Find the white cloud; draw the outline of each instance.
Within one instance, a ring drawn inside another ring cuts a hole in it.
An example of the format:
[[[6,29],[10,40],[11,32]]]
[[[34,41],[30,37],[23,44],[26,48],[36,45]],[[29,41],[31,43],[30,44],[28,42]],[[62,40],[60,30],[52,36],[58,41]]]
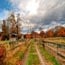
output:
[[[18,8],[20,10],[20,14],[23,10],[26,13],[30,12],[28,10],[31,10],[34,9],[34,10],[38,10],[38,12],[40,15],[45,15],[45,13],[48,13],[49,11],[54,10],[59,8],[65,4],[65,0],[51,0],[49,1],[49,0],[15,0],[15,1],[14,0],[7,0],[12,3],[13,7],[15,7]],[[38,7],[36,8],[36,7]],[[61,5],[60,5],[61,4]],[[34,8],[33,8],[34,7]],[[27,8],[28,8],[28,9]],[[38,9],[37,9],[38,8]],[[31,12],[32,12],[32,11]]]
[[[37,10],[39,6],[39,0],[16,0],[14,3],[14,0],[9,0],[9,2],[11,2],[13,7],[17,7],[15,8],[19,9],[20,13],[22,12],[26,13],[27,17],[29,15],[35,15],[37,12]]]
[[[21,13],[19,14],[23,14],[23,15],[26,20],[24,21],[29,20],[30,21],[29,24],[32,24],[34,28],[35,29],[39,28],[41,24],[41,28],[42,27],[44,26],[43,30],[45,27],[45,31],[47,28],[50,28],[56,25],[56,24],[60,25],[64,25],[60,22],[64,21],[62,22],[65,23],[65,0],[49,0],[51,1],[47,0],[14,0],[16,1],[13,0],[9,0],[9,2],[11,2],[13,7],[19,10],[16,11]],[[23,26],[26,26],[24,25],[28,26],[27,22],[26,25],[23,21]]]

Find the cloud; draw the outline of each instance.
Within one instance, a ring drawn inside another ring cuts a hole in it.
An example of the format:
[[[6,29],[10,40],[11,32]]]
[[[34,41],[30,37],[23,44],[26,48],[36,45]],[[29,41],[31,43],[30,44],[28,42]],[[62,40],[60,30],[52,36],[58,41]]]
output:
[[[15,10],[18,9],[17,11],[19,11],[22,14],[23,13],[24,14],[24,17],[26,20],[29,20],[30,22],[29,24],[34,24],[35,26],[33,26],[32,30],[36,30],[36,29],[39,29],[40,27],[44,29],[44,28],[47,29],[47,28],[50,28],[58,24],[58,25],[64,25],[65,24],[65,0],[51,0],[49,1],[49,0],[16,0],[15,3],[14,0],[9,0],[9,2],[11,2],[12,3],[12,5],[14,8]],[[32,13],[33,14],[34,10],[35,7],[37,7],[37,9],[35,9],[36,14],[34,15],[33,16],[31,15],[29,16],[30,13]],[[30,3],[33,4],[34,8],[32,7],[32,5],[30,5]],[[31,8],[31,10],[29,8]],[[32,12],[31,10],[33,10]],[[29,7],[27,8],[27,7]],[[28,11],[28,10],[30,10]],[[33,2],[33,3],[32,3]],[[36,4],[36,5],[35,5]],[[31,11],[31,12],[30,12]],[[27,25],[27,24],[26,25]]]

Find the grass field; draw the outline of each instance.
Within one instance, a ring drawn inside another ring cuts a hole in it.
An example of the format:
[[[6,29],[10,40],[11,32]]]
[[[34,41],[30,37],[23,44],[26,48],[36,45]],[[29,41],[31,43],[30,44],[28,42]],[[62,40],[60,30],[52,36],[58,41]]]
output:
[[[46,50],[45,49],[42,45],[38,45],[41,53],[42,55],[43,56],[44,56],[48,64],[49,65],[62,65],[59,63],[58,62],[54,56],[52,55],[50,54],[52,53],[50,53]]]
[[[3,44],[5,46],[6,49],[6,59],[5,58],[7,65],[16,65],[16,64],[18,65],[19,64],[23,62],[22,60],[24,59],[24,57],[28,49],[29,48],[28,58],[27,58],[26,65],[42,65],[40,63],[39,57],[38,56],[34,45],[37,41],[39,44],[38,46],[39,46],[40,53],[42,54],[42,57],[44,56],[45,59],[46,60],[48,65],[62,65],[60,63],[59,64],[55,57],[48,52],[46,49],[44,49],[44,47],[42,47],[42,45],[39,42],[38,40],[34,40],[33,38],[32,40],[25,40],[25,41],[22,41],[20,40],[20,41],[18,41],[18,43],[16,43],[17,41],[16,42],[14,42],[14,44],[12,44],[12,46],[10,46],[10,44],[9,44],[10,41],[0,41],[0,44]],[[44,41],[48,41],[48,42],[54,42],[54,43],[64,44],[65,43],[65,38],[58,38],[56,37],[56,38],[45,38],[45,39],[43,39]],[[30,48],[28,47],[30,45]],[[40,41],[41,41],[41,40]]]
[[[46,41],[56,43],[61,44],[65,44],[65,37],[54,37],[50,38],[45,38],[42,40]]]
[[[34,41],[32,41],[31,44],[29,52],[28,59],[26,65],[40,65],[40,62],[38,56],[36,52],[36,50],[34,46]]]

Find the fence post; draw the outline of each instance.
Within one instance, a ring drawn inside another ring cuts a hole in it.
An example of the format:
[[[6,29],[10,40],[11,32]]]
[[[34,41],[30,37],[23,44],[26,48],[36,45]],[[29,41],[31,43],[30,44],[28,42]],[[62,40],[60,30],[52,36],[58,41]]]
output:
[[[56,50],[57,54],[57,59],[58,57],[58,43],[57,46],[57,52]]]

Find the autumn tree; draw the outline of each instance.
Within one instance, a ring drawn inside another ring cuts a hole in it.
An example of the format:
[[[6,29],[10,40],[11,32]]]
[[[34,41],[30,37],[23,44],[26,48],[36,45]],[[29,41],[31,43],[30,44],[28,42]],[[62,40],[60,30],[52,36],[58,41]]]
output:
[[[40,37],[43,38],[45,37],[45,32],[43,31],[40,32]]]
[[[8,39],[8,28],[6,24],[6,22],[7,21],[3,20],[2,29],[2,36],[3,40]]]
[[[65,28],[63,27],[62,27],[55,32],[56,34],[56,36],[61,37],[65,37]]]
[[[40,38],[40,37],[39,33],[32,31],[31,36],[32,34],[32,38]]]
[[[19,23],[20,19],[19,15],[17,15],[17,20],[14,13],[11,13],[9,17],[8,18],[8,22],[10,22],[9,25],[9,30],[10,32],[9,33],[11,37],[14,33],[14,36],[16,34],[18,38],[18,34],[20,38],[20,27]]]
[[[52,30],[48,30],[46,33],[46,36],[49,37],[53,37],[54,36],[54,32]]]
[[[32,36],[30,35],[32,34],[28,34],[28,33],[24,35],[24,38],[29,39],[31,39]]]

